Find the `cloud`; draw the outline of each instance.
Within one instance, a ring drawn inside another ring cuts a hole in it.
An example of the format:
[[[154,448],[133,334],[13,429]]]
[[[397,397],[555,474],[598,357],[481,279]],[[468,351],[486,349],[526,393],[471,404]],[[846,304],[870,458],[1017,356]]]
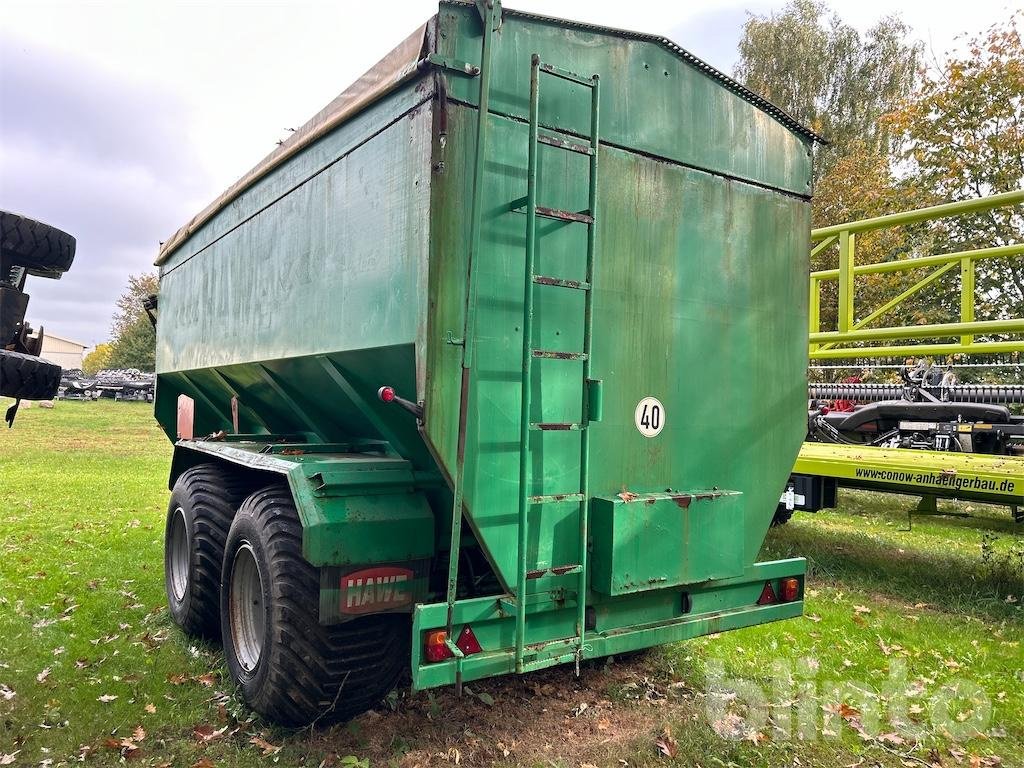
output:
[[[92,344],[107,339],[114,302],[125,287],[128,275],[151,270],[159,242],[204,204],[210,181],[186,138],[190,107],[173,93],[133,80],[129,74],[110,70],[72,54],[7,37],[0,38],[0,206],[62,228],[78,238],[76,258],[71,270],[59,282],[31,277],[27,289],[31,296],[28,321],[64,336]]]

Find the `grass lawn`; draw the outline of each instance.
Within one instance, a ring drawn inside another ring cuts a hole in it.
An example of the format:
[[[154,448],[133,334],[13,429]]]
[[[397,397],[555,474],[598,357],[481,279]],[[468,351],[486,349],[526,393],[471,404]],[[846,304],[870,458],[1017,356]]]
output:
[[[681,643],[625,660],[587,664],[579,680],[567,669],[481,682],[459,699],[449,689],[413,695],[397,690],[378,710],[326,731],[283,731],[253,717],[234,697],[217,648],[185,638],[170,622],[164,603],[162,545],[170,446],[156,428],[148,405],[101,401],[22,410],[13,430],[0,430],[0,765],[37,766],[134,764],[156,766],[534,765],[579,766],[1024,766],[1024,575],[1024,526],[1013,526],[1008,510],[972,505],[973,518],[917,518],[907,531],[909,497],[843,492],[838,510],[800,517],[769,534],[763,557],[807,556],[811,571],[804,618]],[[939,502],[941,507],[965,511],[969,505]]]

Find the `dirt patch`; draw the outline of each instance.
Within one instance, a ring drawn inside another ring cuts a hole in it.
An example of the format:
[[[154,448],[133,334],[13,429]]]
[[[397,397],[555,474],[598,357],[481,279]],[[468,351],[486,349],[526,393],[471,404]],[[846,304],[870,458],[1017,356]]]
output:
[[[603,662],[585,665],[578,679],[570,667],[560,667],[524,676],[511,676],[470,683],[461,698],[450,687],[400,698],[392,711],[373,711],[313,738],[308,744],[312,751],[366,757],[371,765],[390,764],[409,768],[434,765],[484,766],[499,764],[605,764],[614,757],[629,753],[633,743],[649,742],[653,751],[655,738],[668,718],[679,716],[668,681],[652,681],[649,663],[642,658],[608,665]]]

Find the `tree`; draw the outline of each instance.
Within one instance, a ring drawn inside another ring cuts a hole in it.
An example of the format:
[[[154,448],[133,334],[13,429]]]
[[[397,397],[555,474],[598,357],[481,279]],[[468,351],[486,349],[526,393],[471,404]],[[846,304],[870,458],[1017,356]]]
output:
[[[113,350],[109,360],[110,367],[115,369],[134,368],[144,371],[155,371],[155,331],[148,317],[144,316],[137,319],[132,325],[128,326],[112,344]]]
[[[94,375],[101,370],[110,368],[110,361],[113,349],[111,343],[100,343],[93,350],[84,357],[82,365],[83,373],[89,376]]]
[[[869,30],[865,38],[816,0],[792,0],[779,15],[748,17],[739,46],[740,60],[735,72],[738,79],[825,137],[831,144],[815,148],[815,182],[827,174],[839,158],[846,156],[857,142],[880,154],[888,154],[887,126],[878,123],[881,116],[900,106],[911,93],[921,51],[920,44],[907,44],[909,29],[897,16],[885,17]]]
[[[135,368],[146,371],[153,371],[155,367],[155,331],[143,307],[143,300],[157,291],[158,280],[156,274],[146,273],[135,276],[130,276],[127,289],[117,300],[117,310],[113,318],[111,349],[109,364],[110,368]]]
[[[1017,11],[1004,25],[991,27],[984,35],[972,37],[967,46],[967,55],[955,56],[938,66],[922,72],[920,84],[912,99],[884,120],[901,143],[906,195],[920,204],[971,199],[1024,188],[1024,47],[1016,24],[1024,15]],[[931,231],[936,253],[1024,242],[1024,210],[1019,206],[945,220]],[[976,279],[979,319],[1024,316],[1024,259],[978,262]]]

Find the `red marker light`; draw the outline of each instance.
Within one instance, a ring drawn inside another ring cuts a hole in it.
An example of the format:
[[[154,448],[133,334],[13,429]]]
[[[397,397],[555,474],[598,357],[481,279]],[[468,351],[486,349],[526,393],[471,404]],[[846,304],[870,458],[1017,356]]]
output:
[[[394,389],[389,386],[381,386],[378,391],[378,397],[382,402],[387,403],[394,402],[396,395]]]
[[[800,584],[798,579],[794,577],[783,578],[780,587],[780,597],[783,602],[792,602],[798,599],[800,592]]]
[[[424,645],[424,653],[425,657],[428,662],[439,662],[453,657],[452,653],[446,644],[447,636],[447,632],[443,630],[432,630],[426,633]]]

